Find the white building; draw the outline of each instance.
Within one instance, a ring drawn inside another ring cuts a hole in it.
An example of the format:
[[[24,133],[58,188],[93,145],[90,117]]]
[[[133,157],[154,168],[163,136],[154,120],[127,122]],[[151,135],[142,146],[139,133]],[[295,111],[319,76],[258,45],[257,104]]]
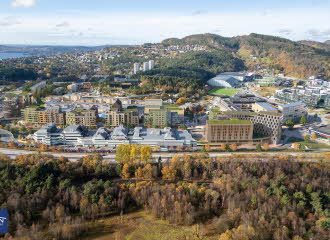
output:
[[[306,108],[306,104],[301,102],[296,102],[294,103],[293,103],[281,105],[278,106],[279,112],[280,110],[283,115],[283,122],[286,122],[287,120],[298,121],[300,120],[302,116],[304,116],[308,115],[307,109]]]
[[[32,92],[38,92],[44,88],[46,87],[46,81],[42,81],[42,82],[36,84],[30,88]]]
[[[209,80],[207,83],[208,84],[211,86],[217,87],[230,88],[236,88],[241,86],[240,80],[230,75],[223,75],[221,74]]]
[[[149,63],[149,70],[152,70],[153,69],[155,64],[154,60],[150,60]]]
[[[104,128],[100,128],[96,131],[89,131],[84,126],[74,125],[68,127],[64,129],[59,129],[54,125],[49,124],[34,133],[34,141],[48,145],[66,145],[88,147],[110,147],[114,148],[122,144],[134,144],[167,147],[196,146],[197,142],[188,131],[184,130],[182,131],[169,128],[159,129],[145,129],[141,127],[137,127],[133,129],[128,129],[121,126],[115,128],[111,131]]]
[[[134,63],[134,69],[133,70],[134,74],[137,74],[140,70],[140,64],[138,63]]]
[[[149,63],[148,62],[144,62],[143,65],[143,71],[148,71],[149,69]]]

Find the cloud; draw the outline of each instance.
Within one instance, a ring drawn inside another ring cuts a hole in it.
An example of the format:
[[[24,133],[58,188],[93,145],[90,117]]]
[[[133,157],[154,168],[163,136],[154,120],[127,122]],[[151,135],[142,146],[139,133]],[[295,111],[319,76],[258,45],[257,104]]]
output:
[[[56,25],[57,28],[68,27],[70,26],[70,23],[65,21],[63,22],[62,22]]]
[[[6,17],[1,20],[0,21],[0,26],[6,26],[4,27],[16,25],[18,24],[21,24],[21,21],[17,19],[18,18],[13,16],[9,16],[7,17]]]
[[[10,6],[15,7],[23,7],[28,8],[36,6],[36,0],[16,0],[10,4],[12,5]]]
[[[197,10],[192,13],[191,16],[195,16],[202,15],[208,13],[206,10],[200,10],[202,9],[198,10]]]
[[[329,29],[322,31],[318,29],[310,29],[306,31],[306,35],[307,33],[310,37],[315,38],[325,38],[330,37],[330,29]]]
[[[294,32],[290,29],[281,29],[278,31],[280,35],[290,35]]]

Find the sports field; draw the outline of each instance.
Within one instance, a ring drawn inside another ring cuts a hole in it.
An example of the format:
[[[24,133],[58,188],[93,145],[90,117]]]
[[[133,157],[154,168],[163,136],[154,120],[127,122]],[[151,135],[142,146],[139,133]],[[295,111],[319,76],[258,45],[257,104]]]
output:
[[[235,94],[239,91],[240,91],[240,89],[234,88],[215,88],[211,90],[207,93],[209,94],[212,95],[226,95],[231,96]]]

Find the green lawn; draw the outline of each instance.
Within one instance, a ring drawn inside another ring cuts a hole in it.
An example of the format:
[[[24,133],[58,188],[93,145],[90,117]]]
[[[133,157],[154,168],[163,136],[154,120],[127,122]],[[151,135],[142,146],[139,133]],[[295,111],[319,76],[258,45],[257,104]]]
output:
[[[226,95],[231,96],[235,94],[240,91],[240,89],[232,88],[214,88],[208,92],[208,94],[213,95]]]

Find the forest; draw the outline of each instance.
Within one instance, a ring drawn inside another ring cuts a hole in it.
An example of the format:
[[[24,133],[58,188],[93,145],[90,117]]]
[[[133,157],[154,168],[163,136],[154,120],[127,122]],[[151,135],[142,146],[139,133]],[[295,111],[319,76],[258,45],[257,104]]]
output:
[[[65,157],[57,158],[43,154],[22,155],[13,160],[4,155],[0,157],[0,209],[9,209],[9,232],[3,238],[8,239],[77,239],[87,231],[91,223],[110,215],[122,215],[142,209],[148,214],[173,224],[187,226],[198,223],[202,227],[209,223],[202,239],[208,239],[208,234],[217,234],[220,240],[272,240],[303,240],[307,239],[328,240],[330,232],[330,164],[325,162],[301,162],[283,157],[274,157],[264,161],[234,157],[227,157],[212,159],[203,153],[173,157],[170,162],[150,161],[150,149],[131,146],[122,146],[116,159],[118,164],[107,163],[100,155],[89,155],[76,162],[70,162]]]
[[[217,74],[222,72],[235,71],[240,71],[245,69],[243,61],[234,57],[229,53],[222,50],[215,52],[188,52],[174,58],[164,58],[160,60],[158,67],[150,71],[144,72],[140,74],[144,80],[146,80],[154,86],[170,86],[173,90],[177,91],[181,88],[193,87],[194,88],[200,87]]]

